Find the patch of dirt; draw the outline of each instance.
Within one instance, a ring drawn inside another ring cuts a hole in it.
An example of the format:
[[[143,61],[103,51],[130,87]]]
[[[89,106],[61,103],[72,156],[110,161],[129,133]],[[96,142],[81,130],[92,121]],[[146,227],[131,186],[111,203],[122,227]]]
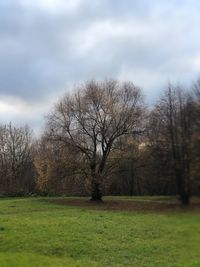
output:
[[[167,201],[156,201],[150,200],[146,201],[134,200],[108,200],[101,202],[95,202],[83,199],[53,199],[55,200],[50,200],[51,203],[69,206],[73,206],[81,208],[96,210],[118,211],[139,212],[168,212],[166,211],[172,212],[189,211],[196,212],[200,212],[200,201],[196,201],[192,202],[189,206],[185,206],[181,205],[177,200],[177,202]]]

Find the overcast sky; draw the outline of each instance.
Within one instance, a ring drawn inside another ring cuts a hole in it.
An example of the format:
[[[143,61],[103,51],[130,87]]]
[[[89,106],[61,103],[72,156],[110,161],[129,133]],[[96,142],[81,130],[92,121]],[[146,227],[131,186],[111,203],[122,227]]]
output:
[[[199,0],[81,0],[0,0],[0,121],[4,123],[11,121],[17,124],[29,124],[37,131],[42,127],[44,115],[55,101],[75,84],[91,79],[100,79],[112,77],[122,80],[130,80],[143,88],[148,101],[154,101],[160,92],[164,88],[168,81],[190,84],[200,75],[200,4]]]

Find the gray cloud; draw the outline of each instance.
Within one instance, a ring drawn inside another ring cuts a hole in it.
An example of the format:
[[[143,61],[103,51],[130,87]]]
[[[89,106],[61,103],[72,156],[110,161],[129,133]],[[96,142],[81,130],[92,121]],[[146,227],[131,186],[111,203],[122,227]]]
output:
[[[0,101],[0,109],[2,120],[30,121],[34,127],[41,124],[41,117],[50,104],[44,104],[44,108],[37,108],[45,103],[50,103],[75,83],[93,78],[100,79],[107,77],[114,77],[122,79],[128,79],[143,87],[148,99],[153,99],[168,80],[188,82],[198,77],[200,66],[200,43],[199,30],[200,20],[199,15],[200,3],[196,0],[188,0],[180,1],[176,0],[166,1],[128,0],[124,1],[118,0],[65,0],[2,0],[0,4],[0,93],[2,101]],[[8,112],[9,105],[8,97],[12,97],[13,104],[16,98],[26,104],[17,105],[24,111],[17,112],[13,115],[12,109]],[[3,107],[10,115],[6,117]],[[26,110],[26,116],[22,115]],[[27,107],[31,107],[31,111]]]

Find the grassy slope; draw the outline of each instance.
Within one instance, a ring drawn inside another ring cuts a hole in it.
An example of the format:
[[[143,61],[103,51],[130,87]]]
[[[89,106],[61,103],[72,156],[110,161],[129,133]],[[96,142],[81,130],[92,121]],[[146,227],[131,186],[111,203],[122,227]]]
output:
[[[0,202],[0,267],[47,266],[73,266],[87,267],[94,266],[130,266],[167,267],[171,266],[190,267],[200,267],[200,214],[190,213],[169,214],[135,213],[96,211],[92,211],[52,204],[36,199],[2,199]]]

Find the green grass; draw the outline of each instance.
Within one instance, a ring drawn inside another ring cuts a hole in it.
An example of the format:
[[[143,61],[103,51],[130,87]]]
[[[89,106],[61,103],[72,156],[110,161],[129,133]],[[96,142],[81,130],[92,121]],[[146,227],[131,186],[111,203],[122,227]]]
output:
[[[21,267],[26,266],[31,267],[50,266],[88,267],[92,266],[96,267],[110,266],[163,267],[200,267],[200,214],[191,212],[167,213],[138,213],[97,211],[52,204],[37,198],[21,199],[0,199],[0,267]]]

